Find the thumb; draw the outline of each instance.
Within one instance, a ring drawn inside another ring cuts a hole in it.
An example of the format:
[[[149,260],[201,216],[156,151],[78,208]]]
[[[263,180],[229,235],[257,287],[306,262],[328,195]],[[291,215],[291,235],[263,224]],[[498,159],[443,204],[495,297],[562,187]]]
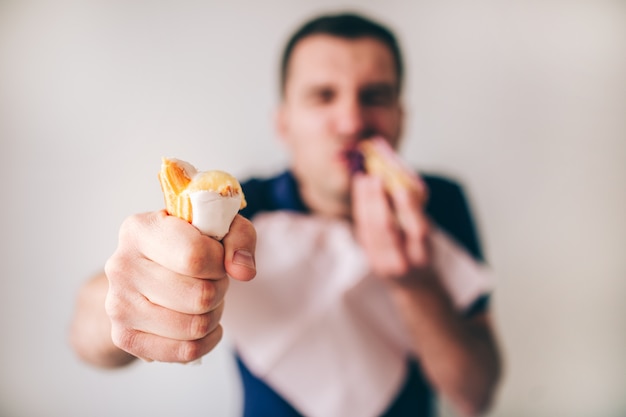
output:
[[[251,222],[238,214],[233,221],[229,231],[222,241],[225,252],[225,268],[228,275],[235,279],[243,281],[251,280],[256,274],[255,256],[256,238],[256,231]]]

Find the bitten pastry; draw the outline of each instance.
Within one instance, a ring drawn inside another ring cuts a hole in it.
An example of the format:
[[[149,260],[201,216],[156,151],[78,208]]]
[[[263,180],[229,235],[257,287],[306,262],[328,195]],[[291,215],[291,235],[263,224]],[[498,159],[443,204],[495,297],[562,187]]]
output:
[[[187,162],[175,159],[163,158],[160,172],[158,176],[164,196],[167,213],[188,221],[204,234],[221,240],[228,231],[232,222],[238,211],[246,206],[245,197],[238,181],[231,175],[222,171],[212,171],[200,172],[194,166]]]
[[[378,176],[382,179],[387,191],[392,193],[400,189],[412,189],[418,192],[420,196],[420,200],[423,204],[427,198],[427,190],[425,185],[419,176],[400,158],[387,141],[379,137],[369,139],[358,142],[353,150],[349,151],[348,157],[350,168],[353,172],[362,171],[368,174]]]

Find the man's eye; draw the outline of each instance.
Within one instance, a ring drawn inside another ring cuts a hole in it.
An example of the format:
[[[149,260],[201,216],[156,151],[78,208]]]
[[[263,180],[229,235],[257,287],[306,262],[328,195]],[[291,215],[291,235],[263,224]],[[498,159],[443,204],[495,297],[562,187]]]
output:
[[[326,104],[331,103],[335,96],[335,94],[332,90],[328,89],[322,89],[315,91],[312,95],[312,101],[316,104]]]
[[[392,91],[387,89],[382,90],[376,90],[366,91],[361,94],[361,101],[363,105],[370,106],[387,106],[392,104],[394,100],[394,95]]]

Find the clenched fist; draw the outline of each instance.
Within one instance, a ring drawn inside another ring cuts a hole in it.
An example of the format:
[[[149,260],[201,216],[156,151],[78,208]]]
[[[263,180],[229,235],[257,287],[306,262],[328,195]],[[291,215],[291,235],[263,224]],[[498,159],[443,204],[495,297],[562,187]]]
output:
[[[109,283],[105,303],[105,309],[111,323],[111,338],[114,345],[124,351],[148,361],[189,362],[202,356],[214,348],[221,338],[222,329],[219,323],[224,306],[224,297],[228,287],[229,277],[244,281],[252,279],[256,272],[254,260],[256,233],[251,223],[239,215],[234,219],[229,232],[221,242],[201,234],[196,228],[184,221],[169,215],[164,211],[133,215],[125,221],[120,230],[118,248],[106,264],[105,273]]]

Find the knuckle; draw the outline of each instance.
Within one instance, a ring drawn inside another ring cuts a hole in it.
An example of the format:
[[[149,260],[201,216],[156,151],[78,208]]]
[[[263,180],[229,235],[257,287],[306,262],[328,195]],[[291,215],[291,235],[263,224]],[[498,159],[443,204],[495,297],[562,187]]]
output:
[[[125,263],[120,255],[117,252],[112,256],[105,262],[104,269],[105,274],[109,280],[109,282],[114,281],[126,271]]]
[[[126,329],[117,327],[113,327],[111,334],[111,337],[114,345],[123,350],[127,352],[131,352],[138,351],[137,346],[137,332],[130,329]]]
[[[132,305],[129,301],[132,290],[127,278],[131,273],[127,263],[120,256],[112,256],[105,264],[105,274],[109,282],[104,304],[105,310],[111,320],[122,321],[127,317],[127,314]]]
[[[118,270],[120,269],[118,265],[117,266],[118,261],[115,255],[113,255],[105,262],[104,269],[105,276],[110,280],[110,276],[116,275]]]
[[[195,360],[202,355],[202,344],[198,341],[185,341],[180,343],[178,355],[177,355],[182,362],[189,362]]]
[[[119,239],[121,243],[130,239],[136,235],[139,224],[142,222],[140,214],[133,214],[125,219],[122,223],[119,230]]]
[[[218,325],[215,329],[202,339],[182,342],[178,346],[177,356],[181,362],[189,362],[198,359],[198,358],[214,348],[222,338],[223,334],[222,326]]]
[[[195,313],[200,314],[208,312],[214,304],[216,296],[216,287],[214,283],[210,281],[201,281],[197,284],[199,288],[195,291],[197,295],[195,299],[194,305],[193,309]]]
[[[117,295],[114,291],[109,290],[105,299],[105,310],[112,323],[120,323],[125,321],[126,315],[126,305],[121,297]]]
[[[109,289],[106,296],[104,305],[106,313],[109,317],[114,318],[119,316],[119,312],[121,309],[119,297],[118,299],[111,289]]]
[[[198,276],[205,270],[207,265],[210,261],[209,253],[202,245],[196,244],[190,244],[182,254],[182,261],[190,276]]]
[[[110,258],[108,258],[104,265],[104,272],[111,286],[114,286],[132,277],[135,271],[137,271],[138,265],[137,263],[138,259],[134,253],[121,246],[120,245]]]
[[[118,247],[127,247],[136,250],[140,246],[139,243],[147,230],[154,229],[161,229],[162,225],[163,213],[159,212],[160,213],[138,213],[128,216],[122,223],[118,232]]]
[[[206,336],[210,332],[211,320],[211,314],[203,314],[201,315],[196,315],[192,316],[189,326],[190,326],[189,333],[192,340],[200,339]]]

